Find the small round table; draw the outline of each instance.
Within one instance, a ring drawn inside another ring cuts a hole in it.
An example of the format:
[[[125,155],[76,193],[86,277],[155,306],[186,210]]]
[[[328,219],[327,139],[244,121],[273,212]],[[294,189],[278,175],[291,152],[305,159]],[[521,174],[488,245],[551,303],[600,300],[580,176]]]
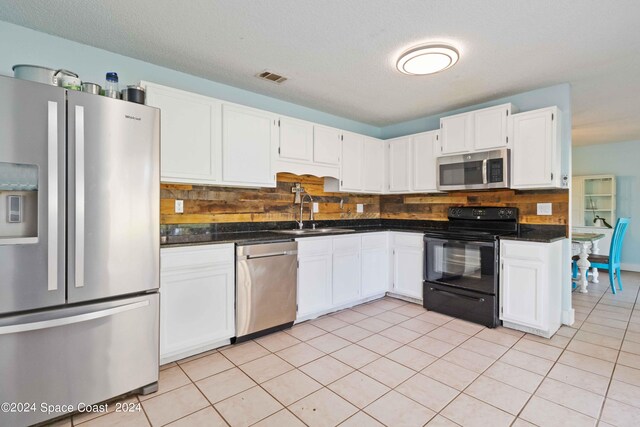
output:
[[[606,237],[606,234],[594,233],[572,233],[572,242],[578,243],[580,246],[579,260],[576,262],[580,273],[580,277],[578,282],[580,286],[579,292],[583,293],[587,293],[588,277],[588,272],[591,265],[588,259],[589,249],[591,247],[594,254],[600,251],[597,245],[597,241]],[[597,269],[594,268],[594,272],[592,274],[594,283],[598,283],[598,274]]]

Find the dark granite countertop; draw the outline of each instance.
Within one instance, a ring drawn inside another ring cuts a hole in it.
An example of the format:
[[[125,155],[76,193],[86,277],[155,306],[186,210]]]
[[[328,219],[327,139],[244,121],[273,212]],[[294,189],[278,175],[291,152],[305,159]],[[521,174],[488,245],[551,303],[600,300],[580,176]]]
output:
[[[527,241],[545,243],[552,243],[566,238],[566,227],[561,225],[531,225],[521,224],[520,229],[517,235],[505,236],[501,236],[500,239],[505,240]]]
[[[171,247],[228,243],[242,244],[261,243],[267,243],[281,241],[290,241],[298,238],[317,237],[388,231],[423,233],[434,230],[442,230],[447,228],[447,221],[397,220],[337,220],[335,221],[315,221],[317,228],[345,228],[354,230],[348,233],[343,232],[315,234],[294,235],[275,232],[273,230],[288,230],[297,228],[297,224],[293,222],[243,223],[202,224],[184,225],[162,225],[161,230],[161,248]],[[566,226],[548,225],[528,225],[522,224],[517,235],[499,237],[505,240],[514,240],[550,243],[566,238]]]
[[[292,222],[264,223],[203,224],[191,225],[163,225],[161,232],[161,248],[169,247],[227,243],[245,244],[254,243],[267,243],[279,241],[290,241],[298,238],[330,236],[387,231],[411,232],[422,233],[429,230],[446,228],[446,222],[439,221],[367,220],[348,220],[343,221],[316,221],[317,228],[346,228],[354,231],[344,232],[294,235],[275,232],[273,230],[285,230],[297,228],[296,223]]]

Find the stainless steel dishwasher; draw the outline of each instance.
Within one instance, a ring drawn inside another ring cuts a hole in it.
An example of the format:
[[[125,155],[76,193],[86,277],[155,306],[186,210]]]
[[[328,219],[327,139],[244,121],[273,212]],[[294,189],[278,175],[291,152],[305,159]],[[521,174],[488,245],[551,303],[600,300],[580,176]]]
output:
[[[236,247],[236,341],[240,342],[292,326],[296,318],[297,290],[297,242],[292,241],[274,243],[242,245]]]

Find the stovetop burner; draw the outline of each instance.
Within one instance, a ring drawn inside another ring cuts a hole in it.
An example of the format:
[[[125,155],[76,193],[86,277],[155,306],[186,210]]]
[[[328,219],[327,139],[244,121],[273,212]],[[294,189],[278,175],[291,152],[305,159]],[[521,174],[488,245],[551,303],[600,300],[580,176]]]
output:
[[[438,237],[479,238],[486,240],[494,240],[500,236],[517,234],[518,230],[518,209],[510,207],[450,207],[448,211],[448,217],[449,221],[446,229],[426,232],[427,235]]]

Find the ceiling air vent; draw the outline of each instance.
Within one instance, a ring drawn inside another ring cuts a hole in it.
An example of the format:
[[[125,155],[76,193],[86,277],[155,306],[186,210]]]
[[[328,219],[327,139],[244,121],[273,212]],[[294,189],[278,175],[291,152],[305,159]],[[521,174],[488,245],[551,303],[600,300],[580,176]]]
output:
[[[273,73],[269,71],[265,71],[258,74],[257,75],[259,78],[273,82],[277,83],[281,83],[288,79],[287,78],[283,76]]]

